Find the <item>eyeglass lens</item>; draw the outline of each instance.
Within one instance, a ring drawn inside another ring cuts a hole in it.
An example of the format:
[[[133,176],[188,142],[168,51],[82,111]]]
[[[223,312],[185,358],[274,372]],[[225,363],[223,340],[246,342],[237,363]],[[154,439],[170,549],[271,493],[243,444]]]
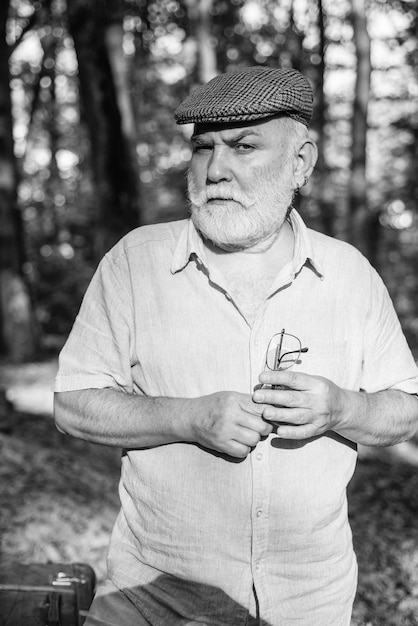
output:
[[[300,340],[296,337],[283,331],[280,333],[274,335],[270,342],[267,353],[266,362],[268,368],[272,370],[283,370],[291,368],[299,359],[302,348]]]

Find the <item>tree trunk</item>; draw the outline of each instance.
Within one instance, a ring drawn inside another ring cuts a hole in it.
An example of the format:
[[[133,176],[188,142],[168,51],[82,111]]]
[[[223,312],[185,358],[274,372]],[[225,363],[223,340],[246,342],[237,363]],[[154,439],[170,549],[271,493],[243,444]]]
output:
[[[201,83],[206,83],[218,74],[216,51],[215,46],[211,43],[212,31],[212,21],[210,11],[213,5],[213,0],[198,0],[198,20],[197,29],[198,51],[198,69],[199,79]]]
[[[99,257],[127,232],[141,223],[139,196],[139,178],[134,154],[135,132],[132,110],[126,84],[126,67],[122,47],[122,14],[118,10],[119,2],[95,0],[68,0],[68,11],[70,31],[74,41],[79,67],[80,95],[91,141],[92,163],[97,199],[96,253]]]
[[[292,0],[289,11],[289,19],[290,23],[286,33],[286,50],[290,55],[291,66],[297,70],[303,72],[303,43],[304,35],[297,28],[294,17],[294,1]]]
[[[206,83],[218,74],[218,70],[216,50],[215,46],[211,43],[212,33],[212,20],[210,12],[215,0],[186,0],[189,20],[191,37],[196,39],[197,63],[197,68],[196,77],[199,84]]]
[[[24,260],[22,225],[21,217],[17,203],[17,192],[18,178],[13,146],[9,64],[9,50],[6,40],[6,25],[8,14],[8,2],[0,3],[0,352],[15,361],[21,361],[33,358],[37,353],[39,336],[29,293],[21,272]]]
[[[314,179],[316,183],[314,191],[316,194],[320,210],[321,231],[329,235],[335,235],[336,230],[335,227],[336,207],[333,199],[329,197],[329,191],[330,185],[326,183],[330,172],[325,159],[325,129],[327,114],[327,104],[324,89],[326,41],[325,26],[326,17],[323,8],[323,4],[322,0],[318,0],[317,5],[317,16],[319,36],[318,54],[319,60],[317,67],[316,77],[315,104],[312,124],[317,132],[318,161],[315,170]]]
[[[378,220],[373,220],[368,208],[367,195],[366,166],[366,143],[368,126],[367,115],[371,75],[370,40],[367,28],[365,5],[363,0],[351,0],[352,12],[352,20],[357,60],[357,69],[352,126],[352,157],[349,188],[349,218],[348,229],[349,239],[369,258],[374,257],[373,240],[372,232],[378,228]]]

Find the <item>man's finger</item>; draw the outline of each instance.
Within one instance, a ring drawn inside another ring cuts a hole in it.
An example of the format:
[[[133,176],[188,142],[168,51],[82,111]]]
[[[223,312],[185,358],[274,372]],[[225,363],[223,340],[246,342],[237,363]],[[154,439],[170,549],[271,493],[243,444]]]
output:
[[[245,458],[250,452],[252,447],[244,444],[235,440],[231,440],[228,444],[226,451],[227,454],[234,457],[241,458]]]
[[[240,425],[245,428],[254,431],[258,433],[262,436],[269,434],[268,430],[268,424],[262,419],[264,411],[270,406],[261,404],[257,406],[259,406],[261,410],[257,415],[252,414],[248,414],[244,416],[240,421]]]
[[[261,416],[263,409],[262,405],[259,404],[261,403],[255,403],[250,397],[250,401],[248,403],[244,403],[240,405],[240,407],[244,413],[249,415],[252,416]]]
[[[239,432],[235,437],[235,441],[236,441],[242,444],[250,447],[254,447],[260,442],[261,436],[259,432],[246,428],[242,428]]]
[[[310,416],[305,410],[291,409],[285,409],[268,406],[263,413],[263,418],[270,422],[283,422],[298,426],[302,425],[306,425],[310,423]]]
[[[278,371],[267,370],[260,374],[259,379],[261,384],[278,385],[283,385],[295,390],[303,391],[311,388],[314,380],[313,376],[299,372],[293,372],[288,370]],[[261,389],[254,393],[264,390]]]
[[[302,440],[317,436],[318,434],[313,426],[309,424],[301,426],[297,426],[283,425],[279,424],[275,433],[279,438],[283,439]]]
[[[253,398],[255,402],[262,402],[267,405],[274,405],[292,408],[304,407],[306,404],[306,399],[302,391],[296,391],[292,389],[288,390],[277,390],[265,388],[254,392]]]

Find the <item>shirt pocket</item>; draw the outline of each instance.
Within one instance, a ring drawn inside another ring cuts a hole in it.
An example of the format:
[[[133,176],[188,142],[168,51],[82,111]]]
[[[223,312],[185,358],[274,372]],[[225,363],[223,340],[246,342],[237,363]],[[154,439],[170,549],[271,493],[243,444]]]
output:
[[[325,342],[307,342],[308,352],[301,354],[299,361],[294,367],[294,371],[298,371],[312,375],[321,376],[326,378],[340,385],[344,385],[344,381],[348,380],[352,366],[349,351],[349,346],[348,341],[340,341],[336,342],[329,341]]]

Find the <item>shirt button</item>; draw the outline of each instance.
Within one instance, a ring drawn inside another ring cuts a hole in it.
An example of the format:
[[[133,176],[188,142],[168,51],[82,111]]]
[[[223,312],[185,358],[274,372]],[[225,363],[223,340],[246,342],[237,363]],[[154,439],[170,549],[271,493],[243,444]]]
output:
[[[262,510],[260,509],[258,509],[256,513],[256,514],[258,518],[261,517],[262,513]]]
[[[261,460],[263,456],[263,454],[261,453],[257,453],[256,458],[258,459],[256,460]]]
[[[258,562],[255,564],[256,570],[258,570],[260,569],[260,564]]]

